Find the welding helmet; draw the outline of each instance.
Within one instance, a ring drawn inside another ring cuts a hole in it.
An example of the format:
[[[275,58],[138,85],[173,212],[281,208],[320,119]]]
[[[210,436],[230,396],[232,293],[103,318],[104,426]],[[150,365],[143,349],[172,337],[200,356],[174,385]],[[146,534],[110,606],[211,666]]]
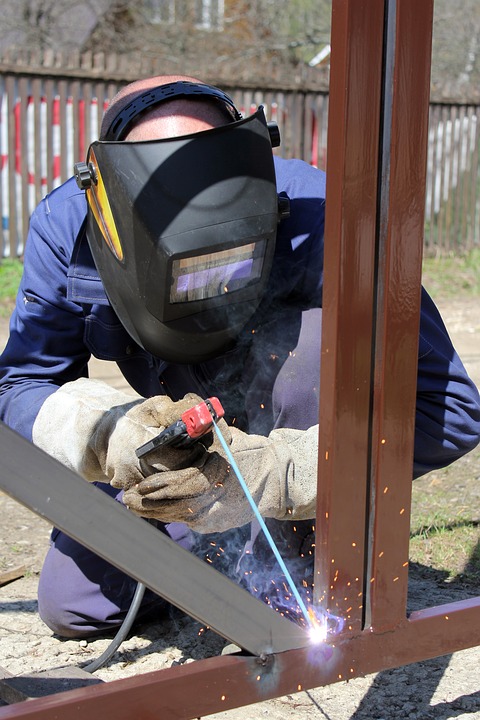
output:
[[[227,95],[216,88],[194,83],[178,82],[151,90],[133,102],[114,119],[104,140],[91,143],[86,162],[74,166],[78,185],[87,190],[87,237],[93,257],[108,298],[123,325],[134,340],[147,351],[167,361],[182,363],[202,362],[227,350],[256,310],[265,291],[273,259],[277,225],[281,217],[288,214],[288,205],[277,194],[271,144],[278,144],[276,129],[267,124],[262,107],[248,118],[242,118]],[[192,94],[224,104],[232,118],[228,124],[198,133],[166,139],[129,142],[122,140],[137,115],[163,100]]]

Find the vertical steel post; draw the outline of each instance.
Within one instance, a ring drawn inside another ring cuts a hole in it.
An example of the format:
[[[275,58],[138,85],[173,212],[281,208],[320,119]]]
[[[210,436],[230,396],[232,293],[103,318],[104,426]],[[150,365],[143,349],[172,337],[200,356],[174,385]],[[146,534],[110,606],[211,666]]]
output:
[[[359,631],[363,625],[366,539],[365,518],[368,509],[372,380],[372,358],[374,337],[375,263],[377,236],[377,207],[384,26],[384,0],[375,0],[365,3],[354,0],[335,0],[332,13],[332,44],[328,132],[327,187],[322,353],[319,460],[315,585],[315,597],[324,609],[347,620],[346,631]]]
[[[376,283],[374,377],[372,413],[370,520],[366,623],[378,630],[393,627],[406,619],[411,492],[418,352],[421,269],[424,220],[433,0],[426,0],[419,5],[411,0],[386,0],[386,12],[381,142],[380,149],[379,216]]]
[[[409,0],[381,0],[367,4],[340,0],[332,8],[332,66],[330,94],[325,255],[325,283],[323,323],[315,597],[327,611],[346,618],[345,631],[354,632],[374,622],[388,628],[405,619],[408,572],[408,552],[423,227],[431,39],[433,3],[429,0],[420,8]]]

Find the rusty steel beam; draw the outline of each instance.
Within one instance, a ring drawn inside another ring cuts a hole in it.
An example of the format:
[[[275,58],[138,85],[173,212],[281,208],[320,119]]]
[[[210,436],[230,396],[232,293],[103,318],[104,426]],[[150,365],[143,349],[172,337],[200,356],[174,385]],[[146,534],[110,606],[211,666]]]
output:
[[[0,442],[2,461],[0,472],[0,488],[85,546],[98,554],[194,618],[206,624],[219,634],[249,652],[258,655],[301,647],[308,642],[308,634],[303,628],[284,618],[216,570],[175,543],[168,537],[121,505],[0,422]]]

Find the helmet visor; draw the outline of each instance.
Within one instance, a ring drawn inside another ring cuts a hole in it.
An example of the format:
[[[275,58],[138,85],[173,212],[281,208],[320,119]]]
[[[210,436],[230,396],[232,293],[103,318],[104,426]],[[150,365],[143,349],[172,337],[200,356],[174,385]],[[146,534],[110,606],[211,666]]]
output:
[[[234,292],[259,280],[262,274],[265,252],[265,241],[261,240],[237,247],[203,254],[192,257],[174,260],[172,264],[172,284],[170,294],[170,302],[174,303],[195,301],[220,296],[229,292]]]

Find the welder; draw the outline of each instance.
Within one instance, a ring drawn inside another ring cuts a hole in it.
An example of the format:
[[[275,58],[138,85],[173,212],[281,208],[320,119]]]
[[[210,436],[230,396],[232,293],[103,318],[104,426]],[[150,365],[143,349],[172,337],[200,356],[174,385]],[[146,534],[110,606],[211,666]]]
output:
[[[273,157],[279,134],[260,109],[244,118],[226,93],[193,78],[170,76],[137,81],[121,89],[104,115],[99,141],[92,142],[85,162],[78,163],[73,177],[47,196],[32,215],[24,256],[24,272],[6,346],[0,362],[0,416],[3,421],[138,514],[164,523],[163,530],[188,547],[192,533],[220,532],[250,523],[253,514],[216,439],[210,436],[185,448],[165,444],[140,457],[135,452],[204,398],[219,397],[226,413],[220,425],[262,515],[286,529],[290,520],[311,522],[315,512],[325,188],[324,173],[302,162]],[[412,478],[452,462],[479,443],[480,398],[453,346],[434,303],[423,289],[419,351],[415,449]],[[129,577],[55,529],[39,583],[39,610],[44,621],[59,635],[77,637],[99,633],[121,624],[136,584]],[[129,394],[87,377],[90,356],[116,362],[133,392]],[[160,600],[147,591],[141,610],[158,612]]]

